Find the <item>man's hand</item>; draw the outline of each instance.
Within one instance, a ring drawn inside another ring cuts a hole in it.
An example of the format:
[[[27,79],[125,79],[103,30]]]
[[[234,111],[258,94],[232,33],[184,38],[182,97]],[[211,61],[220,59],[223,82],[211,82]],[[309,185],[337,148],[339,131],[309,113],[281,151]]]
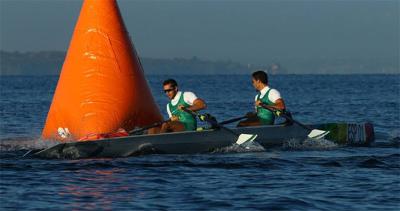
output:
[[[182,105],[178,105],[178,109],[183,110],[184,106]]]
[[[275,114],[276,116],[280,116],[283,112],[284,114],[284,110],[282,110],[275,108],[276,107],[266,105],[262,103],[260,103],[260,107],[261,106],[267,109],[268,107],[269,109],[267,110],[269,110]]]
[[[255,100],[255,106],[260,107],[262,106],[262,104],[261,100],[257,100],[256,102]]]
[[[170,118],[171,120],[172,121],[179,121],[179,117],[174,115]]]

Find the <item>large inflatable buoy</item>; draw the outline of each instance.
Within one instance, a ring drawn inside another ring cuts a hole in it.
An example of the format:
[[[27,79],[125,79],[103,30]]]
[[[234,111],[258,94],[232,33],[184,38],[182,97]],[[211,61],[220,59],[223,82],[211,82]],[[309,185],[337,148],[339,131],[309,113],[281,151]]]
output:
[[[71,140],[77,140],[89,134],[113,133],[120,128],[127,130],[162,121],[162,116],[159,109],[155,103],[144,76],[140,62],[124,24],[116,0],[85,0],[80,13],[62,69],[42,134],[43,139]]]

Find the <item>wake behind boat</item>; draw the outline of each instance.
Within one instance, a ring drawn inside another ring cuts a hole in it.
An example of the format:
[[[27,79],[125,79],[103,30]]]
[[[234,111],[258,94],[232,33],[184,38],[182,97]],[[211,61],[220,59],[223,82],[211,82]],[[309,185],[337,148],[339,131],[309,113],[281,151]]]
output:
[[[62,143],[35,153],[32,155],[43,158],[72,159],[100,157],[102,158],[109,157],[125,157],[151,153],[162,154],[184,154],[205,153],[217,151],[222,148],[231,146],[236,144],[237,136],[228,131],[220,129],[212,129],[200,131],[189,131],[172,133],[149,135],[140,135],[112,138],[93,141]],[[231,129],[237,133],[256,134],[257,138],[254,141],[265,147],[281,146],[290,140],[297,140],[301,141],[307,139],[308,130],[296,124],[284,125],[260,126]],[[325,138],[337,144],[343,145],[362,146],[367,146],[374,141],[374,132],[373,125],[369,123],[354,124],[344,123],[327,123],[329,124],[309,125],[311,127],[329,131],[330,132]]]

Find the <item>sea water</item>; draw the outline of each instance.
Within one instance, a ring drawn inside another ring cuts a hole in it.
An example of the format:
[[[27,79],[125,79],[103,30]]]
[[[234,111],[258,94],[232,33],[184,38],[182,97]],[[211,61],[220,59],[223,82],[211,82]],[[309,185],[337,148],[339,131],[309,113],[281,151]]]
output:
[[[400,210],[400,75],[270,75],[270,86],[279,90],[294,118],[304,123],[349,122],[372,122],[375,127],[376,142],[371,147],[359,147],[339,146],[328,141],[310,142],[305,141],[300,145],[288,141],[280,147],[263,149],[256,147],[244,151],[228,149],[208,154],[182,155],[148,155],[135,157],[112,159],[52,160],[21,157],[31,148],[49,146],[55,143],[41,141],[39,137],[44,124],[58,78],[57,76],[1,76],[0,121],[0,209],[7,210],[46,209],[63,210],[79,209],[132,210],[148,209],[153,210],[200,210],[211,209],[228,210],[235,209],[280,210]],[[180,90],[191,91],[207,102],[208,108],[205,112],[212,114],[220,121],[240,116],[254,109],[254,92],[249,75],[226,75],[171,76],[146,76],[154,97],[165,117],[167,98],[162,91],[162,81],[168,78],[174,78],[178,81]]]

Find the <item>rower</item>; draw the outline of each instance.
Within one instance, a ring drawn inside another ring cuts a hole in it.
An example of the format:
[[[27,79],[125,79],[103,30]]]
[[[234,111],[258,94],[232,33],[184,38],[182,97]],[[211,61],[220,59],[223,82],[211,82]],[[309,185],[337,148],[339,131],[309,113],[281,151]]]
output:
[[[275,120],[275,115],[279,116],[279,112],[284,112],[286,107],[284,101],[281,97],[280,93],[275,89],[270,88],[268,84],[268,74],[261,70],[253,73],[252,76],[252,83],[254,87],[259,93],[255,96],[255,107],[256,113],[251,112],[247,114],[247,119],[244,120],[238,123],[237,127],[255,126],[264,125],[273,125]],[[273,110],[276,110],[275,114],[262,106],[266,106]]]
[[[171,101],[167,105],[167,110],[170,120],[162,124],[160,132],[162,133],[169,132],[189,131],[193,131],[197,129],[197,123],[196,116],[193,116],[190,112],[186,112],[182,109],[185,108],[188,110],[196,112],[202,110],[206,108],[206,104],[203,100],[199,98],[192,92],[182,92],[178,90],[178,86],[177,82],[173,79],[168,79],[163,82],[163,90],[167,96]]]

